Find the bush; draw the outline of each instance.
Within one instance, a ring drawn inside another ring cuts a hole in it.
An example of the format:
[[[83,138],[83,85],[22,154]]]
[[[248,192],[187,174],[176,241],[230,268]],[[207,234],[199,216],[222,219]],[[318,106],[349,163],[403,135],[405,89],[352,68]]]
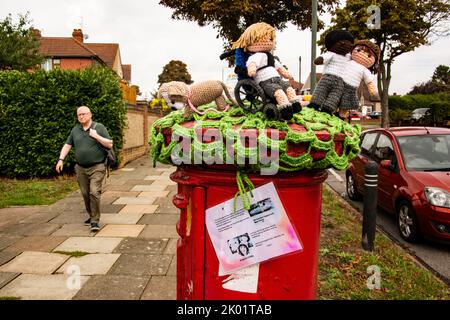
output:
[[[51,176],[56,174],[54,168],[61,148],[65,142],[73,126],[78,123],[76,117],[76,108],[81,105],[87,105],[92,111],[94,120],[104,124],[107,128],[114,142],[114,148],[117,154],[123,144],[123,132],[125,125],[126,106],[123,101],[118,78],[109,68],[92,68],[81,71],[67,71],[55,70],[47,72],[41,70],[31,73],[14,71],[0,72],[0,175],[15,177]],[[73,171],[74,161],[73,151],[66,157],[65,166],[69,171]]]
[[[438,101],[440,102],[433,102],[433,103],[429,105],[433,119],[434,124],[439,125],[443,125],[446,121],[446,120],[450,119],[450,101],[444,102]]]
[[[434,103],[445,103],[450,104],[450,94],[446,93],[438,93],[434,94],[427,94],[429,95],[421,94],[414,95],[396,96],[389,96],[389,109],[392,111],[400,109],[408,111],[412,111],[419,108],[430,108],[430,105]]]

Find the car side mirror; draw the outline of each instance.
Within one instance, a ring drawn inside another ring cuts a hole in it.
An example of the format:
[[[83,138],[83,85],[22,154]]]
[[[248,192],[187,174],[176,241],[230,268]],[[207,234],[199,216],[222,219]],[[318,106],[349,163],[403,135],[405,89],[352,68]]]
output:
[[[389,170],[394,171],[394,165],[391,160],[383,160],[380,162],[380,166],[384,168]]]

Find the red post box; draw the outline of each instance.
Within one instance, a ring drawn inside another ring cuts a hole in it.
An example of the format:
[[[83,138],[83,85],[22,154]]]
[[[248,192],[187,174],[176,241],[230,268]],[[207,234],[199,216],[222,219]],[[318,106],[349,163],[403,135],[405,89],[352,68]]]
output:
[[[205,210],[232,198],[237,193],[236,172],[212,168],[201,170],[193,166],[181,166],[170,178],[178,184],[178,193],[174,196],[173,203],[181,210],[177,230],[180,236],[177,248],[177,299],[237,300],[252,299],[258,300],[295,299],[315,299],[316,295],[322,192],[322,184],[327,177],[327,172],[323,170],[308,171],[292,173],[280,173],[275,176],[248,175],[256,187],[273,181],[290,221],[297,231],[303,245],[303,250],[260,263],[258,281],[256,294],[224,289],[221,282],[229,276],[219,276],[219,262],[205,224]]]

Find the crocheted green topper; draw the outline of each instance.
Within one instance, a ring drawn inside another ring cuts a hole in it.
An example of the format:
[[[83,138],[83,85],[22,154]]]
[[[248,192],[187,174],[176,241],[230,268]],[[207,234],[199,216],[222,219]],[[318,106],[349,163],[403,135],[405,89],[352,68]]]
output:
[[[275,121],[267,120],[264,114],[260,112],[253,114],[246,113],[242,108],[235,107],[226,112],[208,112],[203,115],[193,114],[187,119],[183,117],[182,111],[175,111],[166,116],[155,121],[151,128],[150,146],[154,167],[157,161],[167,164],[180,164],[173,159],[183,159],[183,164],[212,164],[211,160],[221,159],[224,163],[231,164],[248,172],[258,172],[269,165],[265,161],[263,149],[267,149],[267,153],[277,155],[276,159],[269,164],[275,166],[277,171],[286,172],[305,170],[333,168],[340,170],[346,169],[350,160],[354,158],[360,151],[359,142],[361,130],[360,125],[352,125],[334,116],[305,107],[289,121]],[[256,133],[255,143],[245,143],[242,138],[249,132]],[[209,129],[214,133],[216,139],[207,139],[199,133]],[[206,109],[211,106],[207,105],[199,108]]]

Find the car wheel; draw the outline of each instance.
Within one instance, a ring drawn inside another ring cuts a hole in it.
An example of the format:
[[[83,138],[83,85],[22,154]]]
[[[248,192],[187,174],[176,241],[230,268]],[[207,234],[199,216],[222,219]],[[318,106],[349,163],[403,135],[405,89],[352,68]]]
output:
[[[352,200],[361,200],[362,196],[358,191],[357,189],[355,180],[353,175],[351,174],[353,173],[348,172],[346,176],[346,189],[348,197]]]
[[[397,224],[401,237],[408,242],[416,242],[419,240],[420,236],[417,219],[415,214],[410,204],[406,200],[399,203],[397,210]]]

